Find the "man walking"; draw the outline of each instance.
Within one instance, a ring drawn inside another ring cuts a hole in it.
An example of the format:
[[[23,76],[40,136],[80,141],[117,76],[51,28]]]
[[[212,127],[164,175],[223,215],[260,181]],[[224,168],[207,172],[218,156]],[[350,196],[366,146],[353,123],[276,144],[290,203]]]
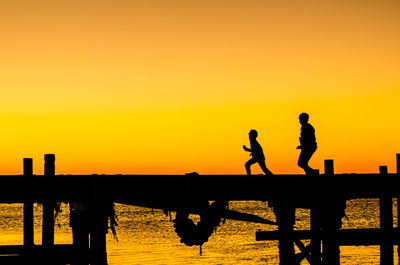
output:
[[[301,129],[301,135],[299,139],[300,141],[300,146],[297,147],[297,149],[302,149],[298,161],[298,165],[305,171],[306,175],[315,175],[318,170],[313,169],[307,164],[316,150],[317,146],[315,134],[315,130],[312,125],[308,123],[309,117],[308,113],[301,113],[299,116],[299,121],[302,126]]]

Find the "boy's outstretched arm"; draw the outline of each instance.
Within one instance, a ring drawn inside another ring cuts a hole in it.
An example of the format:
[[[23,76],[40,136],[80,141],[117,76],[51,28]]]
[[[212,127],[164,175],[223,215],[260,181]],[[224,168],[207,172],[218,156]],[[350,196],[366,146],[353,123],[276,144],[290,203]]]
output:
[[[243,144],[243,149],[248,152],[251,152],[252,150],[248,148],[244,145]]]

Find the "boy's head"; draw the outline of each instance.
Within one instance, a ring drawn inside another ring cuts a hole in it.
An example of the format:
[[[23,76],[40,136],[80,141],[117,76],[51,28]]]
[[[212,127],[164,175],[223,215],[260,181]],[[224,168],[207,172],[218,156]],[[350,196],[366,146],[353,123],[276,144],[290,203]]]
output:
[[[258,135],[257,131],[253,129],[249,132],[249,138],[252,139],[256,139]]]
[[[299,120],[302,125],[308,122],[309,118],[309,115],[306,113],[301,113],[299,116]]]

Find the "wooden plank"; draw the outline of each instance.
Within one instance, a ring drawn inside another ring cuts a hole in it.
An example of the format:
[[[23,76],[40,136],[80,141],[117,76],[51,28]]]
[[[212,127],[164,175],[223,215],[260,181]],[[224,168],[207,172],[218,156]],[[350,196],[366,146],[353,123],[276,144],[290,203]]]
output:
[[[338,244],[344,246],[349,245],[367,245],[380,245],[382,241],[386,236],[380,229],[375,228],[373,229],[340,229],[337,234]],[[279,231],[256,231],[256,240],[260,241],[279,240]],[[289,237],[298,240],[311,239],[311,230],[295,230],[289,234]],[[393,244],[398,245],[400,244],[400,231],[395,228],[390,236],[392,238]],[[327,233],[321,230],[321,238],[324,239],[328,237]]]
[[[324,160],[324,171],[325,175],[334,175],[334,161],[330,159],[328,160]]]
[[[45,246],[50,246],[54,245],[54,215],[55,201],[50,198],[43,202],[43,213],[42,236],[42,244]],[[55,174],[55,154],[45,154],[44,158],[45,158],[44,172],[45,174],[45,183],[43,183],[43,189],[47,190],[51,195],[56,187],[52,184]]]
[[[56,244],[54,245],[49,247],[41,245],[37,245],[33,246],[33,250],[36,251],[49,251],[70,252],[76,251],[79,248],[77,248],[71,244]],[[23,245],[0,245],[0,255],[15,254],[23,254],[23,253],[25,249]]]
[[[20,255],[6,255],[4,256],[0,256],[0,264],[8,264],[19,265],[30,264],[25,262],[22,256]]]
[[[75,263],[71,263],[71,265],[85,265],[89,264],[89,216],[87,207],[88,207],[87,203],[81,202],[70,202],[70,224],[72,232],[73,245],[81,250],[81,259]]]
[[[388,196],[382,196],[380,199],[380,228],[384,234],[384,238],[380,245],[380,265],[393,265],[394,260],[393,259],[393,242],[390,236],[392,232],[393,228],[393,223],[392,202],[392,198]],[[380,173],[383,178],[387,177],[387,166],[379,166]]]
[[[355,198],[380,198],[383,194],[396,198],[400,196],[400,191],[399,187],[400,181],[397,174],[389,174],[384,179],[378,174],[338,174],[333,176],[315,177],[306,177],[302,175],[275,175],[274,177],[258,176],[228,175],[201,175],[191,180],[191,193],[187,195],[189,200],[197,200],[201,199],[214,200],[218,199],[237,200],[276,200],[283,199],[288,200],[311,199],[319,198],[321,191],[328,187],[338,192],[337,196],[348,199]],[[95,177],[103,177],[108,186],[107,193],[113,201],[132,200],[178,200],[185,196],[185,176],[181,175],[99,175]],[[63,201],[76,201],[89,200],[87,189],[91,189],[90,181],[91,175],[58,175],[53,177],[50,184],[44,176],[33,176],[32,188],[36,191],[32,196],[33,202],[42,202],[50,200]],[[0,176],[0,202],[22,202],[24,194],[20,187],[24,176]],[[340,183],[346,183],[345,187]]]
[[[33,203],[31,197],[32,190],[31,183],[32,185],[33,165],[32,158],[25,158],[23,159],[24,187],[24,194],[25,194],[23,210],[23,243],[27,251],[33,247],[34,243],[34,224]]]
[[[289,234],[293,231],[293,227],[295,218],[295,209],[289,206],[283,201],[278,201],[274,207],[274,212],[276,216],[276,220],[278,225],[279,255],[279,264],[283,265],[290,264],[295,264],[295,256],[294,243],[292,239],[290,238]]]
[[[107,265],[106,237],[107,227],[107,218],[105,209],[106,203],[104,192],[104,179],[100,178],[92,177],[92,199],[90,205],[89,212],[90,242],[90,254],[91,264],[96,265]]]
[[[68,264],[78,261],[78,262],[82,261],[83,254],[81,250],[73,245],[67,244],[57,244],[49,247],[40,245],[35,245],[32,250],[29,256],[25,255],[25,250],[24,246],[20,245],[0,245],[0,264],[20,264],[16,262],[21,262],[21,264]]]
[[[400,153],[396,154],[396,170],[397,178],[400,179]],[[399,228],[400,226],[400,196],[398,196],[397,199],[397,228]],[[398,259],[399,265],[400,263],[400,244],[397,249]]]
[[[189,214],[200,214],[200,208],[203,207],[203,201],[194,201],[190,202],[178,201],[171,201],[165,200],[163,201],[122,201],[116,202],[123,204],[143,207],[155,209],[160,209],[174,212],[180,210],[184,207]],[[261,217],[257,215],[250,214],[232,210],[225,209],[221,214],[221,218],[225,219],[249,222],[254,223],[267,224],[276,226],[277,224],[276,222]]]
[[[400,173],[400,153],[396,154],[396,174],[399,175]]]
[[[302,243],[300,239],[294,239],[294,241],[297,246],[301,252],[302,253],[296,254],[296,264],[300,264],[300,263],[304,258],[309,262],[307,263],[312,264],[312,258],[310,254],[312,245],[310,244],[306,246]]]
[[[320,265],[321,263],[321,218],[320,214],[321,214],[319,207],[315,206],[313,206],[310,211],[310,215],[311,221],[310,219],[311,237],[311,248],[312,264],[310,265]]]
[[[336,197],[335,192],[327,191],[328,193],[326,197],[324,198],[325,202],[323,206],[324,212],[324,224],[322,229],[326,236],[322,241],[322,256],[323,264],[336,265],[340,265],[340,250],[339,245],[337,239],[337,234],[339,227],[339,223],[336,221],[342,216],[336,216],[340,214],[337,209],[337,203],[340,203],[340,197]],[[324,160],[325,170],[325,175],[334,175],[334,160]]]

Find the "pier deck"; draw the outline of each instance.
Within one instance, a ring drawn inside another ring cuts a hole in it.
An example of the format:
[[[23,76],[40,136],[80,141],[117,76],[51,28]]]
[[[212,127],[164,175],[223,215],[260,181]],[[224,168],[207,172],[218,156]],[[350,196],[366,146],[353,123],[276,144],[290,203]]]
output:
[[[377,198],[384,195],[394,198],[400,196],[400,176],[396,174],[344,174],[326,175],[322,174],[317,176],[293,175],[277,175],[271,176],[255,175],[251,176],[241,175],[201,175],[197,176],[185,175],[55,175],[50,178],[44,175],[34,175],[27,178],[23,175],[7,175],[0,176],[0,203],[15,203],[22,202],[28,198],[36,202],[40,202],[48,200],[65,201],[84,200],[90,198],[94,182],[104,183],[104,190],[102,195],[116,202],[135,200],[197,200],[201,199],[214,200],[218,199],[233,200],[273,200],[330,197],[328,196],[343,197],[347,199],[358,198]]]

